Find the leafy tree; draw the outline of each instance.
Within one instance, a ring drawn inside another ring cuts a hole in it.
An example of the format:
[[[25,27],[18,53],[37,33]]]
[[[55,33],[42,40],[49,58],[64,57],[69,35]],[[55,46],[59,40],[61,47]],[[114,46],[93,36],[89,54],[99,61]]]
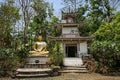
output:
[[[93,16],[93,21],[99,20],[109,22],[111,21],[113,15],[113,11],[119,6],[115,6],[120,4],[120,1],[116,0],[87,0],[88,2],[88,6],[90,2],[90,5],[88,10],[91,11],[87,14],[90,15],[92,18]]]
[[[100,27],[95,33],[96,37],[96,39],[100,41],[106,40],[110,41],[109,40],[111,41],[118,42],[120,38],[120,26],[119,28],[120,24],[119,22],[120,16],[120,12],[116,13],[116,14],[113,19],[111,23],[105,23],[102,25]]]
[[[48,35],[51,36],[56,36],[54,37],[59,36],[61,35],[61,28],[57,27],[57,23],[61,22],[60,21],[56,16],[52,16],[51,19],[48,24]]]
[[[99,26],[105,22],[111,22],[113,18],[114,12],[120,3],[120,1],[118,0],[86,0],[85,2],[87,7],[86,16],[83,22],[83,28],[80,28],[80,35],[84,36],[88,36],[94,33],[95,31],[96,33],[96,31],[99,27]]]
[[[10,2],[3,3],[0,7],[0,25],[1,23],[0,28],[0,32],[1,32],[0,36],[1,38],[0,43],[0,47],[4,47],[2,48],[7,47],[11,47],[12,35],[10,34],[13,29],[13,27],[17,20],[18,22],[19,18],[20,20],[19,9],[14,6],[13,3],[14,2],[8,1]]]
[[[76,21],[74,22],[82,24],[80,23],[83,22],[85,20],[85,16],[84,16],[87,11],[87,8],[89,7],[85,6],[79,6],[79,8],[77,10],[77,14],[75,19]]]
[[[37,36],[41,33],[45,40],[46,40],[47,33],[48,31],[47,32],[48,28],[48,21],[46,20],[49,16],[50,18],[52,14],[52,9],[50,5],[48,4],[50,3],[44,2],[44,0],[33,0],[34,3],[32,7],[34,10],[36,14],[33,19],[33,23],[32,21],[30,25],[31,25],[31,28],[30,29],[34,32],[36,33],[33,35]]]
[[[116,13],[116,14],[111,22],[112,23],[106,23],[102,24],[99,28],[95,33],[96,38],[92,44],[91,47],[91,49],[90,49],[95,59],[98,63],[98,65],[99,71],[104,72],[106,72],[111,68],[115,66],[119,66],[118,65],[120,62],[120,40],[119,42],[120,36],[120,30],[119,26],[120,26],[119,22],[120,18],[120,12]]]

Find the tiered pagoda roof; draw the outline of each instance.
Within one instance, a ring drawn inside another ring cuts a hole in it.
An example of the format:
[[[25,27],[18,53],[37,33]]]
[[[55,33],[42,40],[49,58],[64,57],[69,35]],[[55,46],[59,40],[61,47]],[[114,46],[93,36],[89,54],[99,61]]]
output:
[[[94,37],[93,36],[83,37],[80,36],[79,33],[75,34],[77,33],[73,34],[75,33],[70,33],[68,34],[61,34],[61,36],[57,37],[50,37],[49,36],[50,40],[54,41],[63,42],[72,43],[70,42],[78,43],[78,42],[92,40]],[[57,28],[58,27],[64,28],[62,27],[66,28],[64,27],[70,27],[68,28],[73,27],[78,27],[76,28],[82,27],[82,23],[83,25],[82,21],[81,23],[75,23],[75,18],[77,14],[78,13],[71,13],[73,12],[69,13],[66,13],[62,11],[62,20],[66,20],[66,22],[68,18],[69,19],[73,20],[73,22],[69,23],[71,22],[59,23],[57,24]],[[73,19],[71,19],[71,18],[72,18]]]

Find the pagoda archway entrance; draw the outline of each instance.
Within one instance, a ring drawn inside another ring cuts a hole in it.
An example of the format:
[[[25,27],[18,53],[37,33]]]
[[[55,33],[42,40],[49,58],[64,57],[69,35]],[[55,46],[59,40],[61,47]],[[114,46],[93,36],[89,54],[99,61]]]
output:
[[[66,50],[65,54],[66,52],[66,57],[77,57],[77,44],[73,44],[71,45],[67,44],[65,48],[66,49],[65,52]]]

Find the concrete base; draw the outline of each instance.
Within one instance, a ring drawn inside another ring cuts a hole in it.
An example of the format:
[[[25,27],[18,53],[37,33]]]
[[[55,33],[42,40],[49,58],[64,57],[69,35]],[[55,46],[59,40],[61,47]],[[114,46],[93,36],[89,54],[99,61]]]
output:
[[[36,64],[34,63],[40,64],[38,63],[42,64],[45,64],[50,61],[50,58],[49,57],[41,56],[31,56],[33,57],[28,57],[27,59],[27,63],[29,63]]]

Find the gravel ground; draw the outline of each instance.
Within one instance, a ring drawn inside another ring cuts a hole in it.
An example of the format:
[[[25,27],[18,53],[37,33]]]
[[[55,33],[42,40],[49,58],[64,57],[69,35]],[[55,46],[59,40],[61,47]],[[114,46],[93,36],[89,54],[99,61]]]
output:
[[[20,79],[16,78],[14,79],[8,78],[0,78],[0,80],[120,80],[120,76],[104,76],[100,74],[94,73],[90,74],[86,73],[85,74],[83,73],[77,74],[79,73],[65,73],[67,74],[63,74],[59,76],[53,77],[44,77],[40,78],[42,77],[36,78],[20,78],[22,79],[18,78]]]

